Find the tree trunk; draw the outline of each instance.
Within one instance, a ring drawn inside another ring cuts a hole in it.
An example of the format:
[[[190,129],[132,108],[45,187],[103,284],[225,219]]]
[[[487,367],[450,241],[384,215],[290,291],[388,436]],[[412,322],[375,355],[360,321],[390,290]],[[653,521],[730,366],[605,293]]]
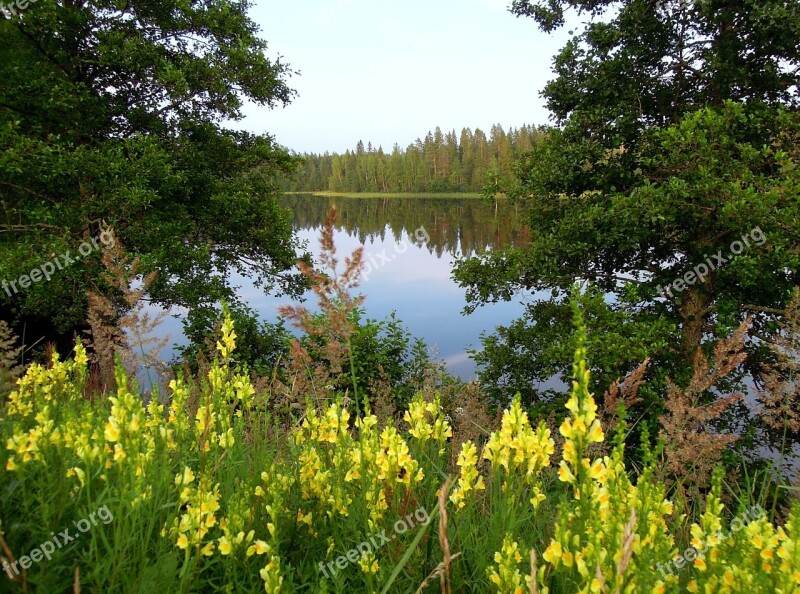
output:
[[[701,345],[706,323],[706,319],[711,301],[709,294],[700,288],[690,288],[685,294],[685,298],[679,309],[682,320],[682,349],[684,356],[689,363],[693,361],[696,351]]]

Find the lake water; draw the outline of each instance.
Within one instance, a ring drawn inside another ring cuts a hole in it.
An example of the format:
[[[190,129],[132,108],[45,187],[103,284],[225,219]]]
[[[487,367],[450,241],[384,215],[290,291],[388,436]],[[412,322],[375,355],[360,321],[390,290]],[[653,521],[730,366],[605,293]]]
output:
[[[452,279],[453,264],[457,258],[487,249],[495,249],[509,245],[520,246],[527,244],[527,229],[523,223],[525,210],[508,203],[494,205],[477,198],[443,198],[432,195],[403,198],[334,198],[309,195],[292,195],[283,198],[283,205],[293,210],[295,231],[315,257],[319,251],[319,231],[330,207],[335,204],[340,215],[334,239],[340,259],[362,245],[369,270],[359,290],[366,297],[364,305],[367,318],[382,319],[394,312],[414,336],[422,338],[453,374],[467,380],[475,377],[475,364],[466,353],[469,348],[480,348],[480,334],[509,323],[523,313],[524,305],[519,302],[486,305],[469,316],[461,314],[465,305],[464,292]],[[239,296],[264,319],[272,321],[277,318],[277,308],[290,302],[284,297],[267,296],[246,279],[236,276]],[[179,319],[166,320],[162,331],[170,334],[175,343],[183,343]],[[306,304],[313,311],[315,303],[313,294],[309,294]]]
[[[306,195],[285,196],[282,203],[293,211],[295,232],[315,256],[319,252],[318,239],[322,224],[330,207],[335,204],[340,215],[334,238],[340,259],[361,245],[365,247],[365,258],[373,267],[359,288],[366,298],[364,305],[368,318],[383,319],[394,311],[414,336],[422,338],[446,364],[449,371],[467,381],[475,377],[475,364],[467,354],[467,348],[480,348],[480,335],[521,316],[524,309],[523,297],[514,302],[486,305],[467,317],[461,313],[465,305],[464,292],[452,279],[453,262],[463,255],[510,245],[523,246],[529,241],[522,211],[509,204],[500,203],[497,208],[478,199],[419,196],[411,198],[329,198]],[[267,296],[246,279],[238,278],[240,297],[263,318],[272,321],[277,318],[277,307],[289,303],[287,298]],[[783,461],[775,450],[765,445],[756,452],[781,464],[788,477],[800,467],[800,446],[795,445],[793,457]],[[167,318],[159,331],[159,335],[170,334],[178,345],[183,342],[180,319]],[[568,388],[554,378],[540,387],[564,390]],[[314,295],[309,293],[306,305],[314,310]],[[752,391],[745,401],[752,409],[755,405]],[[172,349],[162,352],[162,359],[172,359]],[[525,299],[530,300],[542,295],[529,295]]]

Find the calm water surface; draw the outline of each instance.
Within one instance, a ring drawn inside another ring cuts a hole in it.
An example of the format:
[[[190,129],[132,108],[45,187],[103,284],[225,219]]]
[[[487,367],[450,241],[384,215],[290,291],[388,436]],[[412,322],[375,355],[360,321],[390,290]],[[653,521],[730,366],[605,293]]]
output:
[[[486,306],[468,316],[461,314],[465,305],[464,292],[452,279],[453,264],[459,256],[510,245],[524,245],[527,241],[527,230],[523,223],[523,209],[504,203],[494,205],[475,198],[438,198],[434,196],[418,196],[411,198],[330,198],[308,195],[294,195],[283,198],[283,204],[294,212],[294,226],[298,236],[315,256],[319,253],[319,232],[329,208],[335,204],[340,215],[334,239],[341,259],[359,246],[364,246],[366,260],[372,268],[360,285],[360,292],[366,296],[364,307],[368,318],[382,319],[394,312],[415,337],[422,338],[453,374],[471,380],[475,374],[475,363],[467,356],[467,349],[480,347],[480,334],[509,323],[524,312],[522,303],[503,303]],[[277,307],[290,302],[284,297],[266,296],[247,279],[236,276],[239,296],[264,319],[272,321],[277,318]],[[171,318],[165,321],[162,332],[171,336],[174,343],[183,344],[180,319]],[[314,294],[308,294],[306,305],[315,310]]]

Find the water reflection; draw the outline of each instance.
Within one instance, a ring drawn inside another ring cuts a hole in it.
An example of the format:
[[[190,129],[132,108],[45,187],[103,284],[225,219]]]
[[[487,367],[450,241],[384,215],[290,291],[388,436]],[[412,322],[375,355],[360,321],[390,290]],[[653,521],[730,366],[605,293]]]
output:
[[[508,323],[523,314],[522,303],[500,303],[483,307],[468,317],[460,313],[466,304],[463,291],[451,278],[453,265],[457,257],[486,249],[495,249],[509,245],[527,245],[528,231],[522,223],[524,209],[508,203],[489,204],[479,199],[438,198],[432,195],[409,198],[333,198],[293,194],[282,199],[282,204],[294,212],[294,226],[298,237],[315,257],[319,254],[319,232],[330,207],[335,204],[340,216],[334,239],[341,259],[360,246],[365,247],[365,259],[373,265],[359,289],[367,298],[364,304],[367,318],[383,319],[394,311],[415,337],[422,338],[453,374],[467,380],[475,377],[475,363],[467,356],[467,349],[480,347],[480,333]],[[263,319],[274,321],[278,317],[277,308],[288,303],[287,297],[267,296],[247,278],[233,275],[231,280],[240,298]],[[159,330],[160,335],[169,334],[175,343],[184,344],[179,316],[168,320]],[[314,296],[310,293],[306,295],[309,308],[314,310]],[[162,358],[171,359],[175,351],[162,353]],[[414,233],[423,228],[425,233]]]
[[[338,229],[356,238],[363,244],[376,240],[385,243],[388,238],[400,243],[404,232],[424,227],[429,235],[428,250],[439,258],[445,255],[469,254],[489,248],[494,249],[507,246],[525,247],[529,241],[529,233],[524,221],[525,208],[521,205],[503,201],[493,204],[481,199],[441,198],[434,195],[422,195],[405,198],[368,198],[328,197],[303,194],[283,197],[281,204],[294,212],[294,224],[297,229],[319,229],[331,205],[336,205],[339,215]]]
[[[464,292],[451,278],[454,261],[461,255],[510,245],[523,246],[528,243],[528,232],[523,222],[523,207],[506,202],[492,204],[479,199],[442,198],[434,196],[416,196],[412,198],[355,198],[294,195],[283,198],[282,204],[293,211],[295,228],[301,240],[307,241],[311,252],[317,256],[319,231],[331,206],[335,205],[339,214],[335,241],[340,254],[348,253],[360,246],[365,247],[365,260],[373,265],[360,289],[366,297],[365,306],[368,318],[382,319],[395,311],[414,336],[422,338],[447,365],[450,372],[465,379],[472,379],[475,374],[475,363],[467,356],[467,348],[478,348],[480,334],[502,324],[507,324],[523,313],[523,305],[518,303],[501,303],[481,308],[469,317],[460,314],[465,305]],[[243,286],[249,305],[271,319],[276,308],[283,300],[263,297]]]

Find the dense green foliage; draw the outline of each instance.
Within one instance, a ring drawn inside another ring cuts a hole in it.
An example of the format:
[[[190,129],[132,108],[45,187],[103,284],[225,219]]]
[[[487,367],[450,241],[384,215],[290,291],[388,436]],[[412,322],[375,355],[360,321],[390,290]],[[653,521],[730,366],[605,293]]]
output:
[[[444,134],[439,127],[403,150],[396,144],[389,155],[380,146],[375,150],[369,142],[366,147],[360,140],[355,149],[344,154],[305,154],[294,176],[284,182],[286,190],[296,191],[375,192],[478,192],[492,179],[509,174],[514,157],[529,150],[541,135],[534,127],[524,126],[507,132],[498,124],[492,127],[488,137],[481,129],[463,129],[459,137],[454,130]]]
[[[556,78],[543,91],[558,124],[520,162],[501,189],[510,195],[532,198],[530,211],[531,242],[527,248],[500,250],[461,263],[455,275],[467,289],[472,306],[511,297],[521,290],[552,290],[553,301],[530,306],[526,321],[490,340],[485,382],[525,390],[530,398],[538,397],[530,381],[546,379],[556,368],[566,371],[569,354],[549,340],[568,330],[564,291],[576,281],[590,282],[610,298],[589,315],[590,330],[602,337],[617,336],[624,348],[592,362],[611,376],[623,376],[647,354],[662,363],[659,367],[681,380],[699,346],[727,334],[748,315],[753,315],[750,369],[758,368],[760,349],[775,331],[775,321],[800,278],[800,125],[797,75],[800,64],[800,5],[794,2],[655,2],[644,0],[541,1],[516,0],[511,11],[534,18],[545,32],[563,24],[563,12],[572,9],[592,17],[555,59]],[[530,359],[538,362],[524,380],[517,373]]]
[[[364,308],[357,308],[348,315],[348,322],[353,328],[351,357],[354,363],[355,380],[344,374],[331,379],[332,387],[343,392],[352,389],[372,403],[380,396],[397,409],[405,408],[415,392],[423,386],[427,376],[436,367],[423,340],[413,338],[408,330],[394,313],[382,320],[365,318]],[[290,383],[291,338],[297,338],[301,347],[309,353],[309,361],[315,368],[325,363],[325,351],[331,340],[323,330],[326,319],[325,313],[313,314],[311,321],[311,328],[294,333],[287,328],[283,318],[272,324],[258,319],[256,312],[244,305],[235,305],[223,311],[235,322],[237,338],[236,363],[274,387],[276,382]],[[193,373],[197,373],[213,360],[221,333],[222,313],[212,308],[192,310],[184,324],[184,332],[189,344],[178,348],[179,358],[174,363],[178,369],[187,367]],[[445,370],[438,370],[441,375],[446,376]]]
[[[268,107],[286,103],[294,96],[286,81],[291,72],[284,63],[266,58],[267,45],[246,13],[246,5],[237,1],[189,2],[142,0],[122,4],[100,1],[75,3],[41,0],[14,15],[0,20],[0,280],[14,281],[70,249],[74,258],[80,243],[99,235],[104,226],[111,226],[131,254],[141,257],[142,272],[159,271],[148,297],[158,304],[192,306],[233,297],[227,278],[233,270],[253,275],[266,287],[295,288],[294,278],[281,274],[292,266],[296,255],[289,219],[277,203],[277,174],[291,167],[293,160],[272,138],[224,128],[219,122],[241,119],[244,100]],[[41,337],[70,336],[87,319],[87,288],[109,292],[99,277],[101,249],[95,249],[51,277],[18,292],[0,291],[0,309],[32,343]]]
[[[232,319],[236,327],[238,342],[236,361],[259,376],[270,376],[288,352],[291,334],[281,319],[274,323],[258,319],[257,312],[243,304],[235,304],[225,309],[226,314]],[[183,331],[188,343],[177,348],[179,357],[173,362],[177,367],[186,365],[194,373],[211,360],[220,334],[222,310],[214,307],[192,309],[183,322]]]
[[[353,325],[354,331],[351,341],[353,366],[355,377],[354,386],[347,374],[334,379],[334,387],[339,391],[344,392],[351,388],[373,405],[380,395],[397,410],[402,410],[407,406],[415,392],[423,386],[426,376],[433,364],[426,345],[422,340],[413,337],[394,313],[382,320],[365,319],[363,308],[357,308],[348,317],[349,323]],[[323,334],[304,333],[299,342],[310,354],[315,365],[321,365],[324,361],[320,354],[331,340]],[[324,326],[327,318],[323,312],[314,316],[312,324],[320,328]]]

